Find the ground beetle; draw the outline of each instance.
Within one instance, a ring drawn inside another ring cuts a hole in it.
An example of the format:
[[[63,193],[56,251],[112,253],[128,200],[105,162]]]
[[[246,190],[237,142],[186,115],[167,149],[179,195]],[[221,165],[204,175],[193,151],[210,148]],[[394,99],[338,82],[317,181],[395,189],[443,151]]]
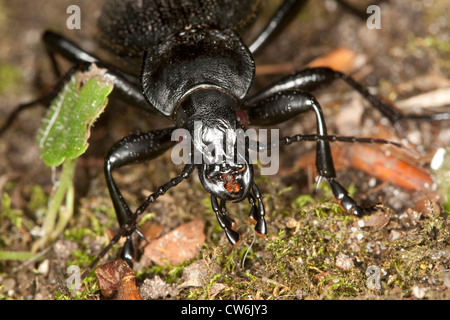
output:
[[[157,113],[173,121],[174,127],[130,135],[117,142],[105,156],[104,170],[108,188],[121,229],[108,246],[97,258],[95,264],[123,235],[126,239],[121,257],[131,263],[134,255],[132,235],[136,230],[136,218],[156,199],[191,175],[196,168],[202,184],[211,195],[211,204],[219,223],[231,244],[236,245],[240,239],[235,222],[227,215],[226,203],[248,200],[251,205],[250,220],[254,222],[257,234],[264,236],[267,232],[264,206],[260,191],[253,180],[253,164],[249,161],[250,139],[228,134],[244,127],[249,123],[258,126],[274,125],[290,119],[300,114],[312,111],[315,115],[317,134],[287,137],[266,145],[258,145],[257,150],[265,150],[284,144],[307,140],[316,142],[316,168],[320,177],[326,178],[335,199],[346,212],[360,216],[365,212],[348,194],[345,188],[337,182],[329,142],[333,140],[390,143],[384,140],[328,136],[321,105],[309,91],[341,79],[361,94],[392,123],[409,117],[375,96],[348,75],[324,67],[306,69],[292,74],[271,85],[256,95],[248,96],[255,73],[254,54],[293,19],[307,1],[287,0],[283,2],[253,43],[246,45],[239,35],[253,22],[262,1],[198,0],[107,0],[99,18],[99,28],[103,43],[115,53],[141,63],[139,76],[123,71],[104,62],[56,33],[47,30],[43,37],[44,43],[52,54],[59,54],[77,64],[77,68],[88,69],[94,64],[107,70],[106,76],[115,83],[113,95],[136,107],[152,114]],[[134,212],[128,206],[113,178],[113,171],[119,167],[155,158],[177,144],[171,138],[174,131],[182,128],[192,137],[190,160],[179,175],[161,186]],[[206,147],[219,144],[225,151],[227,143],[233,147],[219,157]],[[195,151],[202,155],[202,162],[194,161]],[[57,90],[37,102],[45,102],[58,91]],[[439,120],[440,115],[431,115],[423,119]],[[202,125],[201,131],[197,133],[195,125],[200,121]],[[243,143],[244,150],[238,150],[239,141]]]

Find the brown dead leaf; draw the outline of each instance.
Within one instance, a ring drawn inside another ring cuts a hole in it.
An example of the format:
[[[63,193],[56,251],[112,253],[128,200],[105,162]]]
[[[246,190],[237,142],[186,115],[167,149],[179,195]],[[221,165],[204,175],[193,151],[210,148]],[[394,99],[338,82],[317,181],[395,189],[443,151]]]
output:
[[[228,286],[222,283],[216,283],[212,285],[209,291],[209,297],[212,299],[218,294],[225,289],[229,287]]]
[[[173,265],[177,265],[184,261],[195,257],[199,252],[199,246],[202,245],[206,238],[204,231],[204,221],[199,219],[182,225],[174,229],[168,233],[150,242],[146,247],[140,263],[147,267],[152,262],[153,262],[159,265],[165,265],[169,264]]]
[[[295,69],[295,65],[292,63],[287,62],[289,63],[276,64],[264,65],[260,65],[256,66],[255,74],[258,76],[264,75],[279,74],[292,73]]]
[[[346,73],[350,73],[355,67],[355,63],[356,53],[348,48],[342,47],[332,51],[326,55],[319,57],[308,63],[307,67],[328,67],[341,72]]]
[[[318,57],[305,66],[309,68],[318,67],[328,67],[344,73],[350,73],[361,66],[364,63],[365,57],[358,55],[353,51],[345,47],[341,47],[325,55]],[[274,74],[287,74],[293,72],[300,67],[295,65],[292,61],[284,63],[267,65],[258,65],[256,68],[256,76]]]
[[[322,284],[322,285],[327,281],[325,281],[331,274],[331,273],[327,271],[325,272],[321,272],[317,274],[314,274],[312,278],[313,283],[316,285]]]
[[[100,266],[95,271],[98,279],[102,295],[106,298],[109,299],[113,298],[117,292],[117,300],[142,300],[137,289],[135,281],[135,273],[125,261],[121,259],[119,259]]]
[[[119,288],[118,292],[118,296],[117,299],[120,300],[142,300],[142,299],[136,286],[135,277],[134,271],[131,275],[131,273],[126,275],[127,276],[122,277]]]
[[[371,215],[367,218],[367,219],[356,222],[359,226],[363,227],[367,227],[382,228],[388,224],[392,215],[388,212],[384,213],[379,213]]]
[[[395,154],[387,155],[385,151],[376,148],[372,146],[355,144],[348,147],[350,148],[348,157],[352,167],[364,171],[381,180],[391,182],[397,185],[410,190],[429,190],[433,184],[433,181],[429,173],[424,169],[413,162],[412,160],[405,157],[399,157]]]
[[[139,228],[141,232],[148,241],[149,241],[153,240],[157,238],[161,235],[163,228],[164,227],[160,225],[151,221],[148,221],[144,223],[144,225]]]
[[[113,297],[116,293],[119,285],[120,279],[120,275],[118,269],[118,261],[113,261],[100,266],[95,270],[95,272],[99,281],[99,285],[101,290],[102,296],[108,299]]]

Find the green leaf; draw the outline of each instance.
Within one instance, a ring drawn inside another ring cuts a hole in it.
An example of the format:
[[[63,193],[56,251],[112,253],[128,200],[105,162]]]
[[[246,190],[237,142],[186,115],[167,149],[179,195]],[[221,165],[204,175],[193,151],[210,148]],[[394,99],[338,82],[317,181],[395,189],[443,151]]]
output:
[[[90,134],[90,128],[106,106],[108,101],[107,97],[111,92],[113,88],[112,82],[103,77],[104,69],[99,69],[94,64],[90,71],[84,72],[78,72],[71,77],[69,82],[64,87],[58,96],[52,103],[41,128],[38,133],[37,142],[41,150],[41,157],[48,166],[58,166],[66,159],[75,159],[85,152],[88,146],[87,140]]]
[[[113,83],[104,76],[106,69],[99,69],[94,63],[88,71],[84,72],[80,71],[71,76],[58,95],[51,104],[43,125],[38,132],[37,142],[41,150],[41,157],[48,166],[56,167],[62,164],[61,174],[54,191],[49,198],[47,212],[44,219],[42,238],[35,242],[32,248],[33,253],[58,237],[70,220],[73,214],[74,200],[74,191],[73,180],[76,163],[76,159],[85,152],[88,146],[87,141],[90,135],[90,130],[94,122],[103,111],[108,102],[107,98],[113,88]]]

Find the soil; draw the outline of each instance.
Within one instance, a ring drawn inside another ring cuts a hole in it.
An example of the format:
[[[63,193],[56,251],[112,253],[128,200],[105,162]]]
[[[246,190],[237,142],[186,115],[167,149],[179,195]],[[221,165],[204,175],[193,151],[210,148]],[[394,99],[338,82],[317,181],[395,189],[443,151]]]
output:
[[[329,134],[372,137],[398,141],[414,151],[414,157],[393,147],[380,153],[381,163],[387,163],[392,155],[396,161],[407,159],[407,168],[397,163],[384,177],[376,176],[373,163],[366,171],[355,168],[354,158],[367,161],[368,154],[355,151],[346,143],[333,143],[338,181],[349,189],[355,200],[365,206],[380,204],[369,217],[359,218],[348,215],[335,204],[325,181],[315,193],[313,143],[294,144],[281,150],[280,169],[276,175],[257,177],[256,181],[263,194],[267,212],[268,236],[262,239],[256,238],[246,217],[250,207],[247,203],[227,204],[228,211],[238,223],[242,241],[235,249],[229,245],[210,208],[208,195],[195,175],[166,194],[148,209],[147,229],[157,225],[158,234],[165,234],[185,223],[199,219],[205,221],[203,242],[196,256],[178,265],[135,264],[136,282],[143,297],[165,299],[450,299],[449,200],[449,155],[450,135],[449,122],[402,121],[401,127],[394,127],[346,84],[339,81],[314,93],[324,109]],[[343,47],[355,53],[350,72],[360,83],[401,107],[405,113],[450,112],[450,90],[450,0],[380,1],[380,29],[370,29],[366,22],[331,1],[311,1],[288,28],[255,58],[257,65],[276,71],[266,75],[260,68],[251,93],[257,92],[272,82],[307,65],[311,61]],[[129,133],[164,127],[170,124],[168,120],[150,116],[113,100],[92,131],[87,152],[78,160],[75,181],[76,194],[75,215],[63,234],[56,240],[33,253],[33,257],[0,258],[0,299],[103,299],[96,276],[92,272],[77,294],[68,290],[69,265],[85,269],[118,230],[103,175],[103,156],[113,143]],[[95,23],[102,1],[77,0],[41,1],[0,1],[0,119],[5,119],[18,104],[33,100],[47,87],[55,83],[56,78],[41,39],[42,30],[50,29],[60,32],[87,50],[97,52],[106,59],[111,55],[97,47]],[[32,108],[22,113],[18,119],[0,138],[0,253],[11,252],[29,253],[40,236],[48,199],[59,171],[46,167],[40,158],[35,136],[45,112],[44,108]],[[117,181],[132,209],[142,202],[149,193],[178,174],[181,168],[172,164],[169,153],[144,165],[126,167],[117,171]],[[282,136],[315,133],[315,122],[311,114],[288,121],[279,126]],[[259,19],[243,38],[248,44],[262,27],[279,1],[271,0]],[[81,29],[68,30],[66,7],[74,4],[81,8]],[[439,148],[447,149],[447,157],[440,170],[432,170],[430,163]],[[419,185],[409,189],[393,176],[397,174],[411,180],[418,175]],[[117,259],[122,244],[116,244],[100,263]],[[428,94],[425,106],[417,108],[422,94]],[[357,8],[368,8],[362,1],[354,1]],[[136,237],[142,254],[145,243]],[[64,70],[70,66],[61,59],[60,64]],[[201,280],[194,277],[199,273],[203,274]]]

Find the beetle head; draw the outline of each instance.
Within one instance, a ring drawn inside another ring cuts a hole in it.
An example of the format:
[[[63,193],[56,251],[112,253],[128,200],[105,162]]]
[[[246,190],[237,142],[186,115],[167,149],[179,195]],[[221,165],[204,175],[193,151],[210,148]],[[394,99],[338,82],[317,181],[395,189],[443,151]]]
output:
[[[197,165],[200,179],[205,189],[217,198],[224,200],[240,201],[247,197],[253,178],[253,171],[252,166],[249,162],[248,149],[244,132],[236,114],[238,107],[238,100],[224,90],[213,86],[201,86],[187,93],[176,111],[177,126],[188,130],[192,140],[192,161]]]
[[[198,164],[199,176],[204,188],[217,198],[225,200],[229,200],[237,202],[246,198],[253,180],[253,170],[252,166],[249,162],[247,149],[245,143],[245,137],[240,135],[243,131],[232,130],[230,125],[221,121],[216,121],[216,124],[212,127],[203,128],[200,132],[201,136],[194,145],[195,150],[201,150],[202,158],[201,164]]]

